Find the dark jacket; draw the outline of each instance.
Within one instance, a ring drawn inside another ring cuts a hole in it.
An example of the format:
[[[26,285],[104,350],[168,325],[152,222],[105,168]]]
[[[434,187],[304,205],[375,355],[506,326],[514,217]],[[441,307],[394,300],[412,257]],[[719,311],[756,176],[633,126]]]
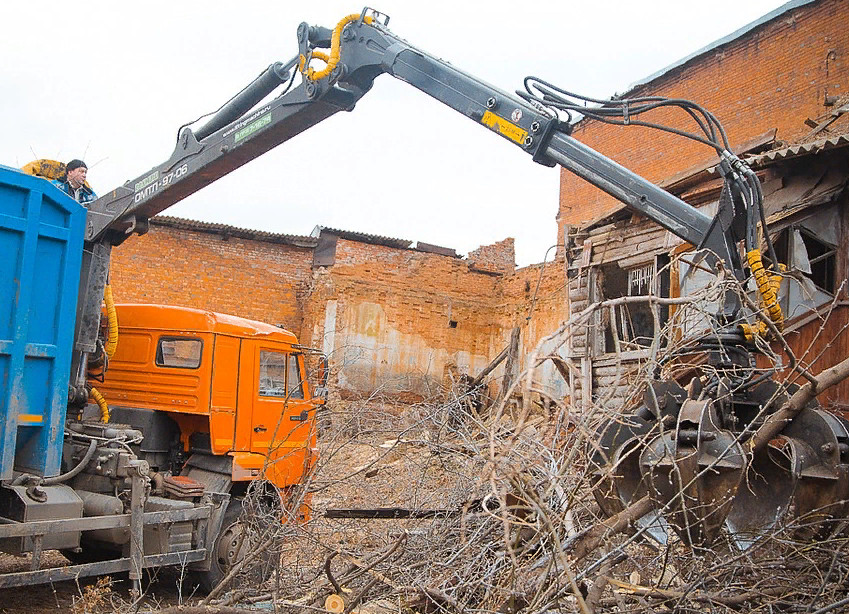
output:
[[[75,192],[75,191],[68,182],[67,179],[59,179],[51,182],[72,198],[85,205],[97,199],[96,193],[85,185]]]

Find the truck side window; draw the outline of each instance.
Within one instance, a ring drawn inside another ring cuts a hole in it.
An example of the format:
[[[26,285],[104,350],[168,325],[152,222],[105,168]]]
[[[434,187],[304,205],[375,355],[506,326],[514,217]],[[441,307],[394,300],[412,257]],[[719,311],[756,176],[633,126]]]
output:
[[[303,387],[301,379],[300,362],[297,356],[290,356],[288,374],[288,388],[289,398],[296,399],[303,399],[304,397]]]
[[[201,339],[194,338],[174,337],[161,337],[158,342],[155,360],[156,366],[178,368],[195,369],[199,368],[201,362],[203,343]]]
[[[286,371],[286,360],[287,356],[285,353],[262,350],[260,351],[259,396],[275,397],[286,397],[285,379]]]

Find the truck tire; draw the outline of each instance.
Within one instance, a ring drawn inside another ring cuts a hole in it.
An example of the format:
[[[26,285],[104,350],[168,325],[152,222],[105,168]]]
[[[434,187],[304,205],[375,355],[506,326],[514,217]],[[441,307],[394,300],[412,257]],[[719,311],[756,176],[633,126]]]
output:
[[[221,529],[212,546],[210,569],[206,571],[194,571],[195,582],[199,590],[208,594],[226,577],[233,565],[239,561],[256,546],[257,536],[253,535],[247,524],[240,518],[243,510],[242,499],[231,499],[225,512]],[[271,567],[270,562],[272,548],[268,548],[249,564],[249,569],[241,571],[239,577],[243,578],[247,575],[249,583],[258,585],[270,577]]]
[[[70,549],[63,549],[59,552],[74,565],[101,562],[116,558],[120,558],[120,552],[116,552],[92,547],[90,546],[82,545],[79,551]]]

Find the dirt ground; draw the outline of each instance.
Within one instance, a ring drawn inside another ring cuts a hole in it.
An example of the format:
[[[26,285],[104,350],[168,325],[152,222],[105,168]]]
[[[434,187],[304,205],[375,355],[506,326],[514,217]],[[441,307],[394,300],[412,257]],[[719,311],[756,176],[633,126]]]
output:
[[[280,553],[284,572],[277,581],[308,586],[312,578],[322,574],[321,568],[330,551],[342,545],[365,551],[381,549],[402,529],[409,531],[425,530],[428,520],[341,520],[324,518],[327,508],[364,508],[397,507],[421,509],[459,509],[473,486],[473,478],[454,466],[451,455],[439,454],[440,427],[427,424],[415,424],[415,417],[403,416],[401,408],[369,406],[366,412],[358,413],[355,421],[343,420],[324,432],[319,441],[321,459],[313,482],[312,517],[310,522],[282,545]],[[0,613],[17,612],[28,614],[92,610],[83,606],[83,600],[102,599],[95,610],[110,611],[128,602],[130,585],[126,579],[112,578],[109,591],[98,587],[96,577],[33,587],[0,590]],[[181,594],[179,573],[174,570],[162,570],[155,581],[146,585],[147,591],[142,611],[197,601],[192,595]],[[29,562],[23,558],[0,554],[0,572],[25,570]],[[44,567],[68,565],[67,560],[57,552],[45,553]]]
[[[77,581],[67,581],[35,586],[10,588],[0,591],[0,614],[12,613],[39,614],[61,612],[85,612],[84,600],[90,601],[99,594],[103,597],[98,610],[106,612],[117,608],[120,602],[129,602],[131,585],[124,573],[122,577],[102,579],[94,578],[83,578]],[[177,586],[179,578],[175,570],[162,570],[156,582],[148,584],[148,595],[145,602],[153,605],[176,605],[181,603]],[[24,571],[28,568],[28,559],[6,555],[0,555],[0,573]],[[44,554],[43,561],[43,568],[64,566],[70,564],[60,553],[53,551]],[[112,598],[116,599],[116,608],[112,608],[109,604]],[[98,587],[98,582],[105,583],[108,589]]]

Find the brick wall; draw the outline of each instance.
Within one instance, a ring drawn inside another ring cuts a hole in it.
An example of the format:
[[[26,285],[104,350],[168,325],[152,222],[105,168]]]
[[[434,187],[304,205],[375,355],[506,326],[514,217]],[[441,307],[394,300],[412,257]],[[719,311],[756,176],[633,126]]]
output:
[[[483,246],[469,253],[467,258],[469,262],[474,268],[485,271],[504,273],[509,273],[515,271],[515,241],[512,237],[491,245]]]
[[[493,345],[502,337],[502,328],[492,315],[498,276],[471,270],[467,261],[447,256],[339,239],[336,250],[336,262],[333,267],[316,269],[307,317],[312,329],[312,344],[332,352],[342,390],[357,393],[370,393],[374,390],[419,399],[434,394],[446,382],[448,369],[475,373],[488,363]]]
[[[520,368],[525,369],[529,354],[537,348],[541,357],[551,354],[565,355],[566,346],[559,344],[560,339],[542,342],[568,318],[568,311],[565,266],[562,260],[521,268],[499,280],[497,298],[494,317],[500,322],[503,333],[500,347],[492,349],[499,351],[506,345],[512,328],[517,326],[521,329],[520,346]],[[568,394],[566,383],[551,361],[547,361],[535,371],[535,387],[558,399]],[[498,369],[495,376],[500,376],[504,370]]]
[[[313,249],[306,247],[238,237],[208,229],[198,223],[164,225],[154,222],[148,235],[134,237],[113,251],[111,279],[118,302],[167,303],[214,310],[283,325],[296,334],[302,343],[326,350],[334,364],[335,388],[348,396],[372,394],[376,391],[415,400],[435,395],[459,373],[477,374],[507,345],[513,326],[522,327],[522,355],[563,320],[562,263],[533,266],[513,271],[512,240],[502,241],[491,248],[510,262],[508,275],[478,269],[479,262],[439,254],[338,238],[333,266],[313,267]]]
[[[807,118],[816,119],[832,110],[824,105],[825,95],[849,95],[849,2],[845,0],[822,0],[787,12],[749,32],[739,39],[712,50],[672,70],[648,84],[631,90],[626,97],[657,95],[690,99],[713,112],[726,128],[731,147],[775,129],[778,140],[791,143],[803,138],[811,129],[803,123]],[[654,182],[708,161],[713,157],[711,149],[680,137],[645,128],[613,126],[589,120],[579,124],[574,133],[576,138]],[[566,171],[561,171],[559,222],[561,245],[564,225],[574,225],[598,218],[618,205],[616,201]],[[692,129],[695,125],[679,111],[654,113],[642,116],[647,120]]]
[[[227,236],[215,233],[195,231],[154,224],[146,235],[131,238],[112,251],[111,280],[116,302],[160,303],[207,309],[241,316],[283,326],[300,337],[303,314],[303,297],[311,282],[312,249]]]

